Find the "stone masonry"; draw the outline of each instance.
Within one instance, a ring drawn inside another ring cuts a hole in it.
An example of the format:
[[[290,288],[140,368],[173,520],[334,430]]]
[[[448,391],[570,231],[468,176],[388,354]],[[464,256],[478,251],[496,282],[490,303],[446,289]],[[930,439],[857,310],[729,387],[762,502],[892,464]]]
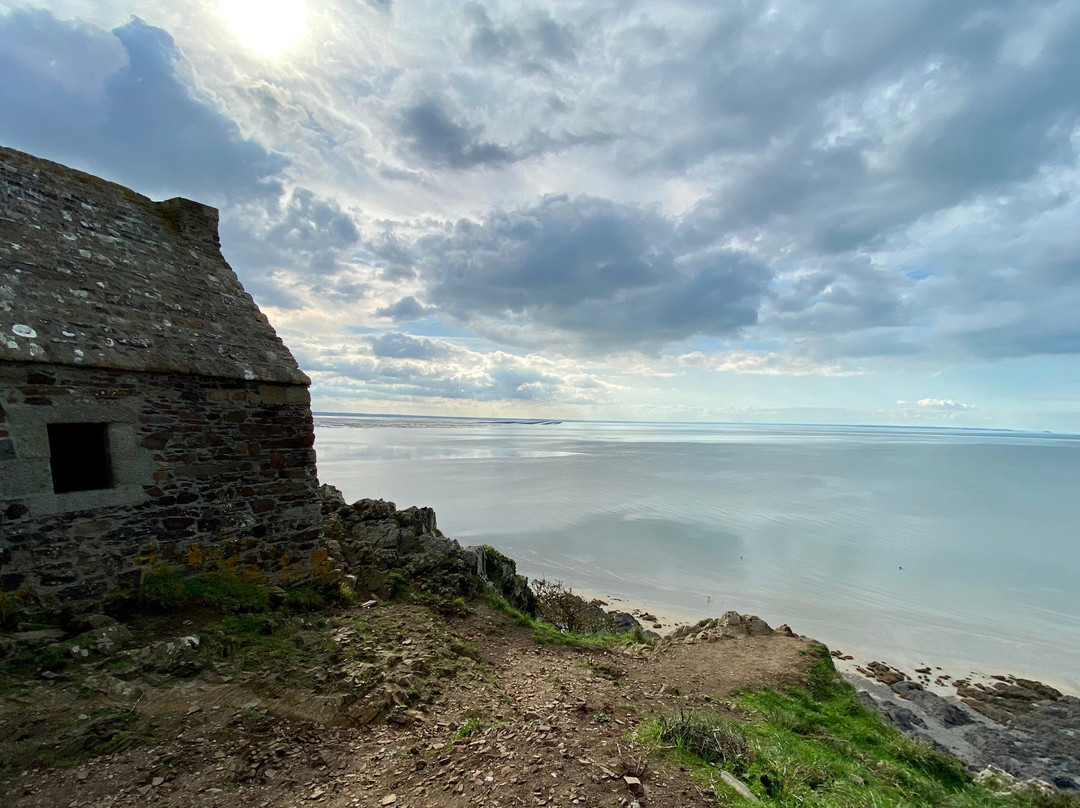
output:
[[[222,565],[275,582],[306,579],[319,557],[320,517],[307,378],[220,254],[215,209],[182,199],[156,203],[116,184],[8,149],[0,148],[0,592],[34,608],[79,610],[133,590],[147,570]]]

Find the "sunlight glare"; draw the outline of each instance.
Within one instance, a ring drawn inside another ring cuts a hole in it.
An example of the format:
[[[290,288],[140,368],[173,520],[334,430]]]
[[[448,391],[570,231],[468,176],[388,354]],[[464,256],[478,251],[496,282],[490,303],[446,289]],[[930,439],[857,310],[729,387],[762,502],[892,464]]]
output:
[[[275,56],[296,45],[305,32],[308,12],[305,0],[223,0],[222,9],[230,29],[245,47],[265,57]]]

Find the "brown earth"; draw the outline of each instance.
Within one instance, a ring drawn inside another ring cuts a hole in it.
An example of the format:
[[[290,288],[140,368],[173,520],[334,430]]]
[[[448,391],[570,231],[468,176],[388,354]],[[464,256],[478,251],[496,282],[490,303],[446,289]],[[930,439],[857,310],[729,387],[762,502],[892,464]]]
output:
[[[674,764],[648,751],[631,737],[639,723],[663,711],[689,707],[725,708],[724,698],[742,686],[784,687],[801,681],[812,658],[805,638],[778,636],[745,637],[688,645],[671,643],[606,650],[535,644],[531,630],[479,602],[468,616],[446,617],[420,606],[400,604],[344,610],[283,625],[287,646],[205,659],[182,673],[127,672],[114,660],[79,662],[48,678],[11,682],[0,696],[0,760],[16,767],[0,783],[6,806],[298,806],[629,806],[635,801],[656,808],[715,804],[714,798]],[[188,625],[166,621],[142,627],[133,645],[192,632],[206,637],[205,616]],[[367,695],[356,701],[339,695],[349,685]]]

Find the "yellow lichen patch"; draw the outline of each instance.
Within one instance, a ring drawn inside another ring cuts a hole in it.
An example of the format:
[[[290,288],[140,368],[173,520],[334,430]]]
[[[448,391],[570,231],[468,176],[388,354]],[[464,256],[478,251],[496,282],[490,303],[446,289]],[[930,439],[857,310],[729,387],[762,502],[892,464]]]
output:
[[[160,557],[154,549],[150,548],[143,548],[134,557],[132,561],[133,565],[137,567],[155,567],[159,565],[161,561]]]
[[[186,556],[185,560],[188,565],[196,567],[201,565],[203,563],[206,554],[204,549],[193,543],[189,545],[187,556]]]

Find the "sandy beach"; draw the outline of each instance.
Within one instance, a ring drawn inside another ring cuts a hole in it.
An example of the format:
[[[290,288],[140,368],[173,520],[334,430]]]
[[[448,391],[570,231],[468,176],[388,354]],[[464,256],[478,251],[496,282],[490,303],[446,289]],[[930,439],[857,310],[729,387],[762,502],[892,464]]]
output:
[[[865,646],[844,648],[830,647],[836,669],[850,679],[873,681],[865,673],[867,666],[874,662],[881,662],[906,674],[910,679],[918,681],[926,690],[947,697],[955,697],[954,681],[963,680],[976,684],[991,684],[1002,676],[1016,676],[1034,678],[1068,695],[1080,696],[1080,689],[1073,683],[1060,677],[1042,675],[1033,677],[1023,671],[1012,670],[1003,665],[992,670],[972,667],[958,660],[938,659],[928,660],[901,653],[890,653],[887,649],[874,652]],[[718,617],[733,606],[725,603],[711,613],[695,613],[655,601],[611,594],[598,589],[574,588],[574,592],[589,601],[596,600],[603,602],[605,609],[629,612],[639,619],[645,629],[653,631],[663,637],[682,626],[695,624],[701,620]],[[792,625],[792,630],[800,634],[799,625]]]
[[[679,610],[668,605],[651,602],[644,600],[614,596],[598,590],[580,589],[574,588],[573,592],[588,601],[600,601],[607,611],[619,611],[631,613],[639,620],[644,628],[665,637],[680,626],[694,624],[707,616]],[[650,621],[647,617],[655,618]]]

